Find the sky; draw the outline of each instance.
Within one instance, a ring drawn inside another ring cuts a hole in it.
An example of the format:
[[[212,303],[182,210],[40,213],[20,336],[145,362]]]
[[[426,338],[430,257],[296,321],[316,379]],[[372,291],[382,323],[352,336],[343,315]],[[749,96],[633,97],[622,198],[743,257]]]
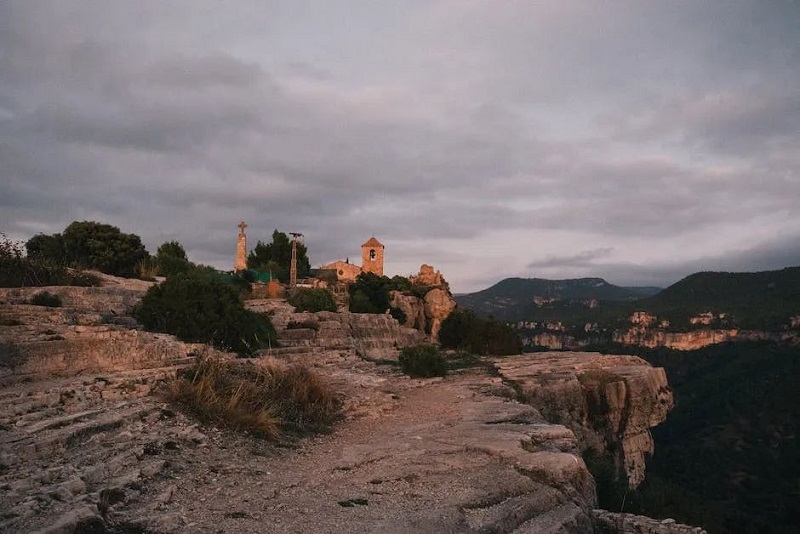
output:
[[[61,231],[73,220],[96,220],[139,235],[151,252],[170,239],[182,243],[193,261],[232,269],[239,221],[247,221],[249,248],[259,239],[269,242],[273,229],[303,233],[313,267],[345,257],[360,262],[360,245],[374,234],[385,246],[387,274],[408,275],[427,262],[441,271],[456,293],[476,291],[509,276],[559,278],[598,276],[618,285],[667,285],[700,270],[753,271],[800,264],[800,1],[498,1],[456,0],[406,1],[138,1],[134,2],[9,0],[0,2],[0,232],[18,240]]]

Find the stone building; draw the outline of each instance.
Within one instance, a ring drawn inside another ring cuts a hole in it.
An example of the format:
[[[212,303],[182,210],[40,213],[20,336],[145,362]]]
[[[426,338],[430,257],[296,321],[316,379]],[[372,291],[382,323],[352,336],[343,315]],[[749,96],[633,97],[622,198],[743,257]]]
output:
[[[356,265],[349,263],[349,261],[343,261],[339,260],[320,267],[320,270],[325,270],[335,272],[337,281],[344,281],[353,282],[362,271],[362,268]]]
[[[382,277],[384,273],[384,251],[385,247],[373,236],[361,246],[362,250],[362,264],[360,267],[349,262],[340,260],[321,266],[319,269],[323,271],[330,271],[335,273],[337,281],[353,282],[363,272],[370,272]]]

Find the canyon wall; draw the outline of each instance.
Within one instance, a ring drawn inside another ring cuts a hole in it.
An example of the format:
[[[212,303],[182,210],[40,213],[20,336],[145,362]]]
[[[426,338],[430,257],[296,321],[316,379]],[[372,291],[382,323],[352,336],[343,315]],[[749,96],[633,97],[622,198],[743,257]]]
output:
[[[673,404],[673,397],[663,368],[654,368],[642,359],[632,356],[611,356],[594,353],[566,352],[552,352],[522,355],[495,360],[494,366],[501,377],[515,389],[519,398],[536,407],[552,422],[565,425],[575,432],[582,450],[611,454],[620,472],[624,473],[630,486],[636,488],[645,478],[645,459],[654,452],[654,445],[649,429],[664,421]]]

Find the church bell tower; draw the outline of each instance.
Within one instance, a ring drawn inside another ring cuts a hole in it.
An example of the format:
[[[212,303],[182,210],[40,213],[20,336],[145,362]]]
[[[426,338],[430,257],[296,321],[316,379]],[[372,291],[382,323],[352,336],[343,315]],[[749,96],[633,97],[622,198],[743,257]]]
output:
[[[370,272],[382,277],[384,273],[384,246],[373,236],[362,245],[362,272]]]

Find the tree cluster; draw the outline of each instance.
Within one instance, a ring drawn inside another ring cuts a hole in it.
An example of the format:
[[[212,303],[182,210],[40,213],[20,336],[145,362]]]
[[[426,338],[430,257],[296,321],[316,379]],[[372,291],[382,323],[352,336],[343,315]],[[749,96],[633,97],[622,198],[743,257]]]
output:
[[[68,285],[81,286],[92,286],[100,284],[98,278],[87,273],[68,271],[63,264],[40,258],[32,258],[24,254],[22,243],[9,240],[4,234],[0,234],[0,287],[22,287]]]
[[[424,296],[424,292],[420,292],[420,288],[415,286],[406,278],[401,276],[387,277],[368,272],[360,274],[348,289],[350,297],[349,310],[354,313],[370,313],[381,314],[389,310],[392,316],[402,323],[406,319],[405,314],[401,309],[390,307],[390,292],[395,290],[413,294],[419,297]]]
[[[49,235],[39,234],[33,237],[26,243],[27,255],[31,260],[84,269],[95,269],[108,274],[126,277],[136,277],[138,264],[150,258],[138,235],[123,233],[116,226],[90,221],[74,221],[62,233]]]
[[[280,232],[276,229],[272,235],[272,242],[267,244],[259,240],[254,249],[249,252],[247,259],[247,267],[262,272],[271,272],[275,278],[284,283],[288,283],[290,274],[292,247],[291,241],[286,233]],[[297,271],[300,278],[307,277],[310,271],[310,264],[307,253],[307,248],[303,243],[297,242]]]
[[[520,338],[509,325],[491,318],[483,319],[476,316],[470,309],[456,308],[442,323],[439,333],[439,341],[443,347],[467,351],[474,354],[483,355],[508,355],[522,353],[522,344]]]

